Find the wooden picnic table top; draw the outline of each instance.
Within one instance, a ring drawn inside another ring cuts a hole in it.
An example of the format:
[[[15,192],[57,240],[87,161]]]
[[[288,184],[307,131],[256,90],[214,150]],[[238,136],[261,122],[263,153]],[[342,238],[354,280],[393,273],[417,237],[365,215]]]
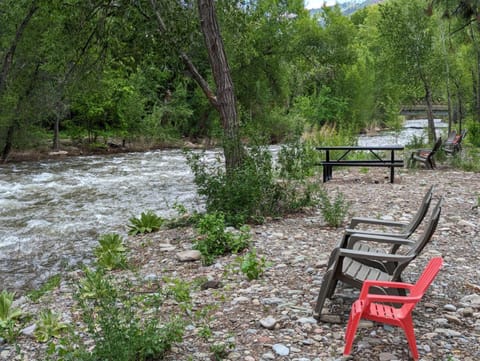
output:
[[[405,146],[401,145],[383,145],[381,146],[318,146],[317,145],[316,150],[403,150]]]

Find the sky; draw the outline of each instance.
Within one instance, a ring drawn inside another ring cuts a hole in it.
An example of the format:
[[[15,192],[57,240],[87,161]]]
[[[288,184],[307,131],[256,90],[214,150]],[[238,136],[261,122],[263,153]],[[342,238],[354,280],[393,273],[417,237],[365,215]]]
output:
[[[346,0],[306,0],[305,2],[307,10],[308,9],[316,8],[320,8],[323,6],[324,2],[326,2],[328,6],[334,5],[336,3],[342,3],[348,1]]]

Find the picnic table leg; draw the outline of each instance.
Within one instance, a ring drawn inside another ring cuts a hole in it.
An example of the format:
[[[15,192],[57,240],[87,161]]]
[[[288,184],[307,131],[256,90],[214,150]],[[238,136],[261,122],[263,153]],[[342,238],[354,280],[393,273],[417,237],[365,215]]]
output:
[[[390,176],[390,183],[394,183],[394,151],[392,148],[391,153],[391,159]]]
[[[327,181],[332,179],[332,166],[330,165],[326,165],[326,179]],[[329,150],[326,150],[326,162],[328,162],[330,161]]]

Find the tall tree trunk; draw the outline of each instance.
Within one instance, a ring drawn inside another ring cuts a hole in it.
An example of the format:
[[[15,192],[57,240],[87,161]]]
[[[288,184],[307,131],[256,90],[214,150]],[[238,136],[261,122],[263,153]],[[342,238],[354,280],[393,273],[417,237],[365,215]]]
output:
[[[227,171],[240,165],[243,159],[243,148],[240,140],[239,123],[234,90],[233,82],[226,55],[223,42],[215,13],[214,0],[198,0],[198,4],[201,27],[208,53],[209,60],[212,70],[213,77],[217,88],[217,98],[216,107],[219,113],[224,132],[224,152]]]
[[[436,136],[434,120],[433,111],[433,104],[431,92],[429,85],[425,82],[424,81],[425,95],[425,100],[427,108],[428,128],[428,139],[430,143],[433,143],[437,141]]]
[[[6,163],[10,154],[13,144],[13,138],[15,127],[14,123],[10,125],[7,131],[4,147],[2,151],[1,158],[2,163]]]
[[[224,47],[217,20],[213,0],[198,0],[201,27],[204,37],[214,80],[216,85],[216,93],[210,88],[208,83],[199,72],[186,53],[179,49],[177,45],[172,42],[172,48],[177,50],[182,60],[194,79],[200,87],[210,103],[219,113],[224,133],[224,146],[225,163],[227,172],[243,163],[244,151],[240,140],[238,115],[236,107],[236,101],[232,79],[225,52]],[[158,29],[160,33],[166,33],[167,29],[164,22],[157,4],[156,0],[150,0],[151,5],[156,17]]]

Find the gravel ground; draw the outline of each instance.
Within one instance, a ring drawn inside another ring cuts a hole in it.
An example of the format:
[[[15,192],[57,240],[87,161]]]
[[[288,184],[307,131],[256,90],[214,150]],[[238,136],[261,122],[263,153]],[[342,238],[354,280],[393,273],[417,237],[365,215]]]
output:
[[[299,361],[342,360],[343,340],[353,290],[338,286],[335,301],[326,305],[328,313],[338,316],[339,323],[318,322],[311,316],[330,252],[342,235],[344,227],[336,229],[327,227],[318,209],[251,228],[253,246],[270,264],[260,279],[249,282],[243,274],[234,271],[235,255],[219,258],[214,265],[205,267],[199,261],[181,262],[177,254],[191,248],[194,234],[190,228],[161,231],[147,237],[136,237],[128,240],[131,260],[138,267],[135,273],[122,271],[119,276],[152,281],[167,276],[189,281],[202,277],[211,281],[216,288],[192,289],[193,311],[210,306],[208,325],[211,335],[207,340],[202,333],[206,325],[193,322],[186,328],[183,342],[175,344],[165,360],[213,360],[210,345],[223,343],[232,347],[225,359],[247,361],[286,360]],[[333,180],[324,185],[331,195],[342,192],[351,205],[347,219],[355,215],[407,221],[415,212],[429,185],[436,184],[434,200],[441,196],[445,199],[442,215],[433,239],[423,252],[404,272],[404,280],[414,282],[431,257],[441,255],[444,259],[444,266],[414,313],[415,328],[421,360],[480,360],[480,271],[479,267],[480,229],[480,174],[443,169],[433,171],[404,169],[397,172],[395,184],[389,184],[386,169],[372,169],[367,172],[352,169],[335,171]],[[358,331],[350,360],[409,360],[409,353],[406,338],[400,329],[364,322]],[[36,304],[23,297],[16,303],[26,312],[34,315],[47,306],[61,315],[65,323],[77,322],[78,311],[71,296],[71,280],[78,278],[79,270],[67,273],[59,288],[44,296]],[[18,339],[19,354],[10,344],[0,344],[0,360],[44,360],[46,345],[38,343],[28,334],[28,329]]]

